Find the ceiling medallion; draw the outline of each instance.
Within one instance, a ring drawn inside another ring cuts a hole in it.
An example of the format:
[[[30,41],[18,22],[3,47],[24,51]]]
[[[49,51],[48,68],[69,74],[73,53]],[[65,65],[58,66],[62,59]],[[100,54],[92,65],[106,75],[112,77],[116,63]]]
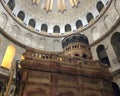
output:
[[[53,2],[56,0],[45,0],[44,7],[44,11],[45,9],[47,13],[52,11],[54,7],[53,4]],[[62,12],[63,13],[66,9],[66,5],[67,5],[65,1],[66,0],[57,0],[57,2],[58,12]],[[80,4],[79,0],[69,0],[69,4],[70,4],[72,8],[77,7],[78,7],[79,2]],[[32,3],[38,5],[39,5],[41,0],[32,0]]]

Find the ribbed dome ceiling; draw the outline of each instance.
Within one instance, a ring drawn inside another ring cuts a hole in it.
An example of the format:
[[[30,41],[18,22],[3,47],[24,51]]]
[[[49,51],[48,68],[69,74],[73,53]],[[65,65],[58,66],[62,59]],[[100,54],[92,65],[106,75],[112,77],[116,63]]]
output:
[[[52,0],[40,0],[38,4],[33,3],[34,0],[18,0],[15,2],[19,3],[16,5],[20,5],[18,6],[22,8],[20,9],[23,10],[29,14],[30,15],[39,20],[44,22],[48,23],[52,24],[50,23],[59,24],[68,23],[72,21],[77,20],[78,18],[83,16],[87,14],[86,13],[90,11],[91,8],[93,8],[93,6],[96,6],[96,2],[98,1],[94,0],[78,0],[80,1],[74,0],[77,1],[79,3],[78,6],[75,6],[75,4],[73,8],[70,2],[71,1],[73,0],[64,0],[64,4],[65,6],[66,7],[64,12],[62,11],[58,11],[59,9],[58,10],[59,5],[58,2],[59,0],[53,0],[52,6],[52,10],[48,12],[48,11],[45,10],[45,6],[47,2],[47,1],[51,1],[52,3]],[[62,2],[63,0],[61,0]]]
[[[108,7],[108,4],[109,6],[111,0],[98,0],[100,1],[94,0],[6,0],[3,2],[7,4],[3,4],[5,7],[9,12],[11,14],[12,12],[12,15],[20,24],[28,29],[28,30],[36,32],[43,35],[56,36],[65,36],[71,34],[75,32],[80,32],[87,28],[91,25],[95,23],[98,18],[100,18],[101,14],[103,14]],[[11,9],[9,10],[7,9]],[[10,12],[11,10],[11,13]]]

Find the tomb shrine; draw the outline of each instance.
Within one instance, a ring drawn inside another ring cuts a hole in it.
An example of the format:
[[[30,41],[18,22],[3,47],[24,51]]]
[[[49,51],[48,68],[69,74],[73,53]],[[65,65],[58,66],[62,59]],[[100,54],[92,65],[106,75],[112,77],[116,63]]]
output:
[[[25,59],[21,62],[22,70],[22,78],[20,82],[20,89],[19,96],[114,96],[112,88],[112,77],[109,72],[106,66],[100,62],[98,61],[93,61],[92,54],[90,49],[88,40],[86,36],[82,34],[73,34],[64,38],[62,42],[63,52],[50,52],[33,49],[28,48],[24,54]]]

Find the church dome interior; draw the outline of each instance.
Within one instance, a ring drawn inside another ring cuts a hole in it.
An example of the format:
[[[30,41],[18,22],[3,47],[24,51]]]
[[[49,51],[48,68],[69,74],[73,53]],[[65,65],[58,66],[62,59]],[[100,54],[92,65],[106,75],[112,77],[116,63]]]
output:
[[[120,96],[120,0],[0,0],[0,94],[3,96],[12,96],[12,94],[18,94],[15,96],[21,96],[22,92],[18,93],[17,92],[22,89],[16,89],[15,87],[17,83],[16,76],[20,75],[19,80],[25,76],[23,74],[21,78],[21,73],[27,74],[26,68],[31,69],[33,71],[32,67],[35,68],[34,70],[38,70],[37,67],[38,66],[37,63],[42,62],[40,63],[42,69],[47,68],[42,71],[54,72],[52,71],[55,67],[58,72],[58,77],[65,72],[67,72],[67,68],[64,70],[64,66],[60,65],[60,66],[53,64],[72,64],[70,68],[75,65],[76,70],[81,66],[81,73],[84,69],[80,63],[79,58],[82,58],[82,65],[84,60],[91,62],[91,68],[95,69],[92,64],[102,64],[105,66],[106,70],[102,67],[104,71],[103,72],[109,71],[112,78],[106,79],[104,75],[108,73],[105,73],[100,81],[102,82],[103,78],[109,81],[109,85],[112,79],[111,84],[114,92],[114,96]],[[67,96],[72,96],[75,91],[74,89],[64,94],[64,89],[60,89],[62,93],[58,95],[60,93],[53,94],[49,96],[64,96],[66,94],[70,94]],[[36,95],[29,91],[29,86],[28,88],[28,92],[30,96],[39,96],[40,92],[36,91]],[[33,87],[38,89],[36,90],[41,90],[41,92],[48,92],[48,90],[42,90],[47,88],[43,86],[43,89],[34,86]],[[59,80],[54,74],[50,74],[50,78],[54,78],[55,80]],[[44,63],[45,61],[45,65],[49,62],[52,64],[47,67],[43,67],[42,63]],[[16,72],[15,70],[12,75],[11,67],[15,67]],[[82,96],[89,96],[93,93],[87,94],[79,95]],[[86,66],[86,70],[89,69],[89,62]],[[68,79],[67,75],[72,73],[65,73],[66,78]],[[104,96],[96,93],[92,95],[98,94],[95,96]],[[10,78],[13,74],[12,81],[10,82]],[[84,79],[79,79],[83,84]],[[53,80],[57,86],[59,86],[58,81],[57,83]],[[33,73],[31,76],[38,76]],[[10,88],[7,86],[11,83]],[[104,82],[103,85],[108,86]],[[59,73],[59,70],[62,70],[61,73]],[[8,95],[6,95],[8,90],[9,89]],[[31,62],[29,66],[28,61]],[[36,72],[36,74],[41,74],[38,72]],[[37,65],[31,65],[35,63]],[[48,75],[45,75],[47,79]],[[20,83],[20,86],[24,85]],[[73,71],[74,72],[80,72],[78,71]],[[75,59],[75,63],[69,63],[74,62]],[[93,71],[93,76],[95,75]],[[27,96],[26,94],[22,96]],[[43,96],[42,93],[40,96]],[[43,95],[48,96],[50,95]],[[102,76],[102,74],[99,75]]]

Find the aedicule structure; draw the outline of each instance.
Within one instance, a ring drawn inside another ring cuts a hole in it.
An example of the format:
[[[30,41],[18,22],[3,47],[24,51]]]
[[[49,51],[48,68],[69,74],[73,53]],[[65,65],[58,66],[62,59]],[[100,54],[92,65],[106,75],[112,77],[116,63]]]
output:
[[[114,96],[112,88],[112,78],[106,66],[98,61],[93,61],[92,56],[90,49],[88,40],[86,36],[82,34],[73,34],[66,37],[64,38],[62,42],[63,48],[63,53],[57,53],[42,51],[37,50],[33,49],[27,49],[24,55],[25,55],[25,59],[21,62],[22,66],[22,77],[20,89],[19,96]]]

